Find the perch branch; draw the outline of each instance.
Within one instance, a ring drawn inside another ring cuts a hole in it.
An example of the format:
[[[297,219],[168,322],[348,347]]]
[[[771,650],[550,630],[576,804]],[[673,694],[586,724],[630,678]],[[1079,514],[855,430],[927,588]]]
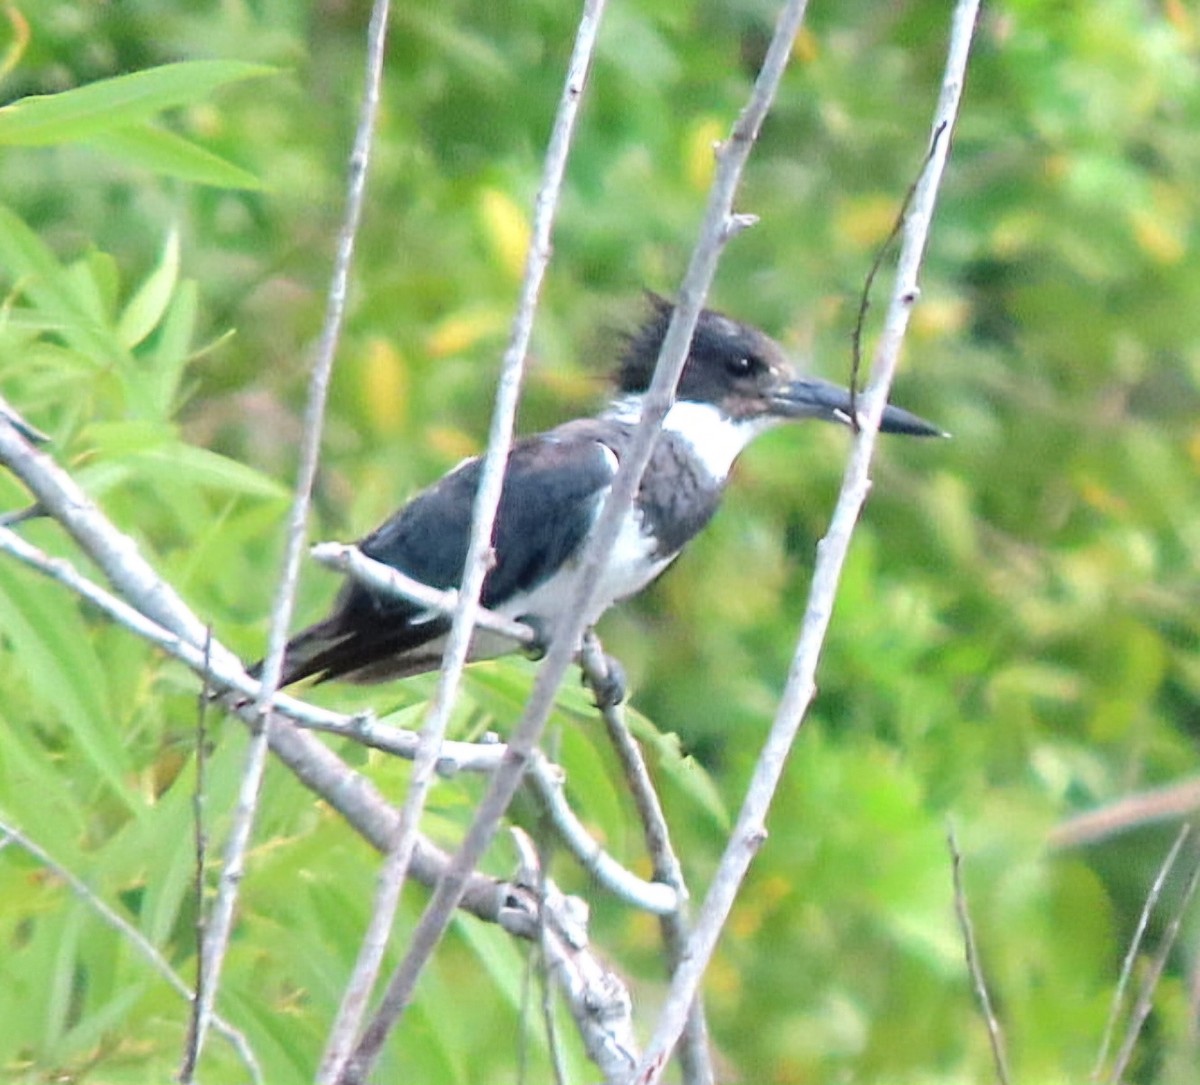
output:
[[[640,1085],[649,1085],[660,1078],[749,865],[766,835],[765,819],[789,753],[815,692],[815,673],[851,535],[870,487],[869,470],[880,418],[897,364],[903,335],[918,294],[918,274],[959,103],[979,0],[959,0],[953,16],[947,62],[931,132],[942,133],[921,177],[906,219],[894,286],[870,382],[863,395],[863,413],[828,532],[818,546],[809,599],[785,689],[746,794],[735,828],[696,919],[685,958],[674,976],[656,1028],[634,1079]],[[803,0],[794,0],[787,8],[779,26],[792,19],[797,27],[804,8]]]
[[[597,695],[605,728],[620,763],[639,815],[656,882],[672,887],[678,896],[678,908],[660,916],[667,953],[668,974],[673,974],[683,958],[690,933],[690,924],[687,908],[688,893],[681,865],[671,843],[668,824],[640,747],[629,730],[621,704],[606,704],[600,694],[608,682],[608,662],[597,636],[589,631],[583,642],[581,664],[585,677]],[[715,1079],[702,997],[698,995],[690,1009],[679,1047],[683,1079],[686,1085],[710,1085]]]
[[[475,627],[484,581],[495,560],[491,541],[513,434],[523,372],[538,298],[549,258],[553,223],[578,110],[588,76],[605,0],[587,0],[581,17],[552,131],[534,212],[532,233],[516,316],[502,364],[486,452],[483,457],[460,591],[434,694],[422,731],[402,810],[399,829],[381,870],[370,922],[326,1050],[319,1079],[322,1084],[337,1081],[346,1066],[382,962],[428,792],[431,787]]]
[[[748,104],[721,150],[698,242],[684,278],[649,389],[643,398],[642,415],[581,559],[568,612],[574,617],[552,642],[524,712],[497,771],[448,872],[426,908],[410,940],[406,955],[393,975],[379,1007],[343,1075],[344,1085],[362,1081],[379,1053],[386,1038],[411,999],[418,978],[450,920],[465,877],[479,862],[516,790],[551,711],[556,690],[582,636],[593,597],[622,520],[632,502],[680,376],[697,319],[715,271],[720,250],[749,220],[732,215],[732,202],[745,165],[782,75],[804,7],[802,0],[793,0],[778,28]]]
[[[327,567],[341,572],[383,594],[396,595],[445,614],[452,615],[457,611],[462,593],[454,589],[443,591],[429,586],[383,563],[368,557],[357,546],[333,543],[323,543],[313,546],[310,552],[314,560]],[[536,632],[530,627],[479,605],[473,623],[475,627],[499,634],[526,648],[537,647]]]
[[[219,688],[241,694],[227,704],[231,711],[245,711],[247,697],[253,698],[261,685],[241,668],[223,669],[207,664],[205,652],[183,641],[77,572],[65,559],[50,557],[10,530],[0,527],[0,550],[61,583],[139,637],[163,649]],[[674,911],[679,900],[673,886],[662,881],[645,881],[620,864],[590,835],[564,797],[562,770],[538,752],[530,764],[529,784],[566,847],[599,884],[621,900],[660,916]],[[413,759],[419,739],[416,732],[379,723],[370,717],[349,717],[312,706],[278,692],[271,703],[272,711],[303,727],[336,735],[406,759]],[[493,772],[499,764],[506,748],[500,742],[474,743],[453,741],[444,743],[437,770],[446,777],[463,771]]]
[[[143,558],[133,540],[119,532],[51,458],[31,446],[0,411],[0,461],[22,480],[42,507],[61,524],[129,602],[116,598],[77,573],[66,561],[48,557],[10,531],[0,531],[0,547],[98,605],[132,631],[175,654],[202,675],[206,628]],[[373,785],[314,737],[277,712],[268,731],[271,750],[302,784],[343,817],[371,845],[382,851],[395,836],[397,814]],[[630,1004],[624,984],[582,945],[572,946],[553,974],[563,987],[566,1002],[590,1049],[627,1050],[621,1006]],[[504,882],[472,870],[460,895],[460,907],[478,918],[499,925],[515,936],[529,939],[537,936],[526,897]],[[244,673],[236,656],[214,639],[209,650],[214,681],[253,694],[258,685]],[[421,837],[414,852],[411,873],[423,886],[437,886],[451,861],[448,855]],[[282,705],[318,724],[345,719],[276,694]],[[474,767],[477,755],[489,754],[486,747],[456,742],[453,767]],[[240,697],[225,706],[252,728],[259,717],[253,705]],[[343,728],[328,728],[351,735],[355,720]],[[496,759],[489,755],[478,758],[492,764]]]

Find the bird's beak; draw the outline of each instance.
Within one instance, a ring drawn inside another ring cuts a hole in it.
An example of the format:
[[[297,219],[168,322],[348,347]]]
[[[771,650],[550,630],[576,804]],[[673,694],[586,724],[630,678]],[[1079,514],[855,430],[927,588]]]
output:
[[[836,385],[817,378],[803,377],[783,385],[774,392],[771,401],[772,410],[778,417],[790,419],[812,418],[851,425],[851,397],[848,391]],[[888,404],[881,417],[880,431],[884,432],[926,437],[947,436],[940,428],[905,410]]]

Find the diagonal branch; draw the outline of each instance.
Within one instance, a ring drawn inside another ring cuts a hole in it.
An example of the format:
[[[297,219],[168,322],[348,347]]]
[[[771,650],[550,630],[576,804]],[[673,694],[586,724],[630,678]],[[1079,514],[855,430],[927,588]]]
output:
[[[43,848],[19,829],[0,818],[0,848],[11,841],[33,856],[48,869],[63,880],[103,921],[119,933],[168,983],[183,999],[191,1001],[192,994],[188,986],[145,935],[104,901],[66,866],[56,860]],[[252,1081],[258,1085],[264,1080],[260,1066],[245,1035],[220,1016],[213,1014],[212,1027],[229,1041],[245,1065]]]
[[[296,589],[312,490],[318,465],[326,401],[346,305],[351,264],[364,201],[367,174],[380,95],[390,0],[374,0],[368,33],[367,70],[357,129],[349,164],[345,218],[339,236],[324,321],[310,379],[293,504],[289,518],[283,568],[271,616],[262,686],[255,704],[261,719],[250,743],[226,847],[224,861],[201,964],[204,980],[197,1006],[194,1052],[202,1052],[206,1025],[219,985],[219,976],[232,925],[240,880],[266,767],[272,716],[266,707],[278,685]],[[184,1085],[192,1080],[194,1067],[186,1067],[180,1078]]]
[[[815,692],[815,673],[851,536],[870,487],[869,469],[880,418],[896,366],[909,315],[918,295],[918,273],[938,188],[951,142],[949,138],[957,114],[979,0],[959,0],[953,18],[947,64],[931,131],[939,137],[919,182],[905,225],[895,282],[871,380],[863,395],[863,415],[828,532],[818,547],[809,599],[787,683],[732,834],[696,921],[685,959],[673,978],[659,1021],[634,1080],[644,1085],[658,1081],[686,1020],[686,1016],[752,858],[766,836],[765,819],[789,753]]]
[[[31,446],[10,422],[0,399],[0,462],[26,483],[38,504],[54,516],[129,602],[124,602],[78,574],[68,562],[47,556],[7,529],[0,530],[0,549],[57,580],[136,634],[176,656],[203,675],[206,628],[143,558],[132,539],[118,531],[51,458]],[[369,779],[350,768],[332,751],[281,713],[284,709],[310,726],[353,737],[357,729],[375,737],[375,729],[394,738],[394,751],[411,757],[417,735],[348,718],[275,694],[276,712],[267,733],[271,751],[295,776],[301,784],[343,817],[370,845],[383,852],[396,835],[398,814]],[[559,937],[563,952],[551,969],[594,1061],[603,1066],[605,1057],[629,1063],[631,1050],[627,1044],[630,998],[624,984],[575,935]],[[519,887],[475,871],[467,877],[460,895],[460,909],[519,938],[537,938],[536,908]],[[447,770],[492,771],[502,755],[503,747],[453,742],[442,749]],[[209,647],[214,683],[252,695],[260,685],[246,674],[236,656],[214,639]],[[410,872],[424,886],[438,885],[450,863],[450,856],[421,835],[415,847]],[[250,727],[257,726],[259,718],[253,704],[243,698],[227,699],[225,706]],[[645,883],[649,910],[662,911],[675,905],[660,893],[668,887]],[[546,788],[553,789],[557,769],[545,761]],[[570,925],[565,918],[553,928],[565,931]]]
[[[447,873],[415,928],[406,955],[393,975],[380,1006],[341,1080],[347,1084],[362,1081],[411,998],[417,980],[449,922],[465,880],[481,859],[520,782],[550,714],[558,686],[584,632],[589,607],[624,516],[631,505],[682,371],[692,334],[724,244],[749,221],[732,213],[732,203],[748,156],[772,102],[803,15],[805,0],[791,0],[781,19],[748,104],[718,154],[718,164],[698,242],[683,281],[651,384],[643,399],[642,415],[583,555],[567,612],[575,617],[555,636],[524,712],[498,770]]]
[[[326,1048],[318,1080],[323,1085],[338,1079],[349,1057],[380,968],[402,890],[425,802],[434,778],[442,746],[474,632],[485,577],[494,563],[492,536],[515,425],[515,418],[536,305],[549,257],[553,223],[578,110],[589,71],[605,0],[587,0],[577,31],[563,91],[554,122],[534,215],[533,230],[516,317],[502,366],[489,438],[474,504],[471,533],[456,608],[435,691],[422,731],[402,810],[398,832],[381,869],[370,922]]]
[[[629,730],[620,704],[606,704],[601,709],[602,719],[631,791],[642,825],[646,846],[651,858],[656,881],[675,888],[679,906],[659,918],[665,942],[669,974],[673,973],[683,959],[690,933],[690,919],[687,906],[688,892],[681,865],[671,842],[668,824],[640,747]],[[691,1006],[679,1047],[684,1082],[688,1085],[710,1085],[716,1080],[709,1045],[708,1027],[702,997],[698,996]],[[585,676],[598,696],[609,680],[609,666],[598,637],[590,631],[585,637],[581,658]]]

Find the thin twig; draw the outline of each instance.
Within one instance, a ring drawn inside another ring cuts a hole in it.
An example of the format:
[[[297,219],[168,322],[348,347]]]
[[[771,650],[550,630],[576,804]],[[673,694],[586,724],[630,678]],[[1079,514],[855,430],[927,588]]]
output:
[[[552,979],[569,1000],[574,981],[571,977],[577,968],[573,953],[587,945],[588,906],[581,898],[565,896],[545,873],[546,858],[525,830],[513,827],[509,832],[518,856],[517,871],[512,885],[533,905],[534,940],[540,954],[543,987],[547,988],[546,979]],[[622,1076],[636,1060],[631,1027],[631,1006],[623,989],[614,988],[592,1007],[595,1027],[581,1029],[590,1056],[604,1074],[606,1082]],[[565,1070],[556,1051],[554,1027],[548,1020],[549,1049],[557,1080],[565,1080]],[[548,1014],[549,1006],[543,998],[543,1013]]]
[[[192,991],[150,941],[137,929],[101,899],[76,875],[16,827],[0,818],[0,847],[12,842],[22,848],[64,881],[103,921],[129,942],[159,975],[185,1000],[192,1002]],[[244,1034],[219,1015],[212,1016],[212,1027],[226,1038],[246,1067],[252,1081],[259,1085],[264,1081],[261,1069],[252,1048]]]
[[[390,0],[374,0],[368,33],[366,76],[357,128],[349,162],[345,216],[339,235],[327,300],[326,311],[310,377],[294,495],[287,528],[283,566],[269,624],[268,645],[256,707],[261,721],[249,744],[205,946],[206,998],[201,1004],[196,1047],[202,1052],[206,1019],[218,988],[221,968],[232,925],[235,905],[267,761],[272,715],[267,708],[279,682],[300,567],[312,492],[319,460],[326,401],[344,315],[355,242],[363,208],[367,175],[380,94]],[[180,1078],[184,1085],[192,1079]]]
[[[198,673],[208,685],[242,695],[230,707],[236,710],[256,695],[261,685],[236,664],[236,670],[222,670],[210,663],[206,672],[205,655],[76,571],[65,559],[50,557],[9,530],[0,527],[0,550],[67,587],[136,635],[163,649]],[[590,834],[564,798],[562,769],[536,751],[529,770],[529,783],[567,848],[599,884],[627,903],[659,915],[674,911],[678,903],[674,888],[660,881],[646,881],[618,863]],[[272,702],[272,711],[306,728],[336,735],[408,760],[414,757],[419,739],[417,732],[380,723],[369,717],[340,715],[277,692]],[[463,772],[493,773],[504,756],[503,743],[449,741],[443,744],[437,771],[447,777]],[[214,642],[211,655],[233,658]]]
[[[889,233],[877,251],[863,283],[858,309],[851,336],[851,369],[849,381],[849,412],[851,425],[857,433],[859,427],[857,400],[862,357],[862,337],[874,282],[881,268],[886,255],[901,232],[920,179],[919,173],[907,190]],[[939,140],[946,130],[944,124],[935,128],[920,172],[923,173],[936,149]]]
[[[731,217],[732,201],[746,161],[774,95],[803,12],[804,0],[792,0],[771,45],[750,101],[721,150],[699,240],[680,289],[652,382],[643,398],[642,415],[584,551],[566,612],[572,615],[550,645],[531,694],[500,765],[444,880],[440,883],[412,935],[406,955],[391,978],[386,993],[343,1078],[346,1085],[363,1080],[388,1035],[410,1001],[419,976],[452,917],[464,880],[482,857],[521,780],[553,706],[557,688],[587,625],[589,607],[622,521],[632,503],[683,368],[694,328],[723,246],[747,221]]]
[[[401,571],[369,557],[353,544],[321,543],[311,547],[310,554],[318,563],[347,574],[381,594],[398,596],[448,615],[456,614],[463,594],[458,590],[438,590],[408,576]],[[536,632],[529,626],[479,605],[474,618],[474,627],[503,635],[521,647],[535,648],[538,644]]]
[[[400,898],[425,801],[432,783],[474,632],[484,581],[494,562],[492,535],[513,435],[522,379],[538,296],[549,259],[553,223],[578,110],[588,76],[605,0],[587,0],[578,28],[564,86],[552,130],[533,218],[532,236],[511,337],[503,360],[486,452],[482,458],[479,485],[474,502],[471,533],[456,608],[434,694],[424,724],[402,810],[398,834],[380,872],[371,919],[327,1045],[319,1081],[324,1085],[342,1077],[379,971]],[[365,1061],[361,1043],[355,1055],[356,1064]]]
[[[171,651],[172,644],[187,664],[203,674],[203,646],[206,627],[146,561],[131,538],[119,532],[60,466],[32,446],[0,415],[0,461],[28,486],[35,499],[79,544],[129,603],[117,599],[74,571],[68,562],[47,557],[10,532],[0,530],[0,547],[99,606],[140,636]],[[613,1077],[616,1067],[633,1065],[638,1055],[632,1041],[631,1001],[622,981],[589,952],[585,938],[572,940],[564,934],[555,938],[556,956],[550,967],[592,1059]],[[306,788],[346,819],[348,825],[376,849],[384,850],[396,834],[397,814],[370,780],[354,770],[314,736],[291,725],[290,719],[277,714],[268,732],[271,751]],[[534,938],[536,905],[507,883],[472,870],[459,893],[461,909],[519,938]],[[451,858],[422,836],[414,853],[411,874],[430,888],[442,882]],[[214,638],[210,652],[214,681],[239,689],[258,686],[246,676],[237,657]],[[322,720],[346,719],[276,694],[277,701],[297,715],[308,714],[314,727]],[[225,706],[248,726],[257,726],[258,717],[252,703],[230,702]],[[472,758],[487,748],[458,742],[460,767],[472,767]],[[555,931],[565,930],[565,920],[555,923]],[[190,661],[183,655],[188,648],[196,653]]]
[[[559,1032],[554,1010],[554,990],[546,965],[551,951],[550,932],[546,919],[546,908],[539,908],[537,953],[530,958],[537,962],[536,972],[540,996],[540,1009],[549,1057],[554,1076],[554,1085],[567,1085],[569,1079],[559,1038]],[[540,833],[538,842],[534,850],[536,888],[539,901],[545,902],[549,894],[550,884],[546,872],[551,862],[552,850],[548,844],[544,833]]]
[[[195,738],[195,773],[192,803],[193,809],[193,839],[194,861],[193,888],[195,900],[196,916],[194,924],[197,962],[195,988],[188,1028],[183,1064],[179,1077],[185,1079],[194,1075],[199,1053],[198,1043],[199,1008],[202,1003],[206,977],[203,966],[206,929],[207,844],[204,811],[206,788],[205,768],[207,760],[207,734],[206,721],[211,695],[208,667],[211,655],[212,631],[210,626],[204,649],[205,672],[197,702]]]
[[[1010,1081],[1003,1030],[994,1011],[980,959],[968,905],[962,874],[962,857],[953,827],[948,826],[947,840],[951,858],[955,911],[962,935],[967,966],[986,1027],[997,1077],[1001,1085],[1009,1085]]]
[[[668,974],[673,974],[683,958],[690,933],[690,921],[687,907],[688,893],[681,865],[672,845],[667,821],[639,744],[630,732],[621,706],[604,703],[600,714],[637,808],[656,882],[671,886],[677,893],[679,907],[660,916],[667,954]],[[698,995],[689,1012],[679,1047],[682,1075],[685,1085],[710,1085],[715,1079],[702,996]],[[585,637],[581,654],[581,664],[585,677],[596,692],[598,704],[602,702],[600,695],[608,680],[608,662],[597,635],[590,630]]]
[[[872,379],[863,396],[862,427],[855,440],[828,532],[818,546],[809,599],[786,685],[770,731],[756,766],[734,830],[695,921],[685,959],[673,978],[655,1030],[633,1081],[641,1085],[657,1081],[663,1072],[750,862],[765,837],[765,819],[785,764],[815,692],[815,674],[850,539],[870,487],[869,469],[879,422],[898,361],[900,346],[918,290],[918,274],[936,195],[951,141],[941,139],[923,174],[906,222],[893,292],[876,357]],[[959,0],[953,18],[947,64],[932,129],[945,125],[951,133],[957,112],[979,0]],[[798,20],[803,10],[802,0],[793,0],[784,17]]]
[[[256,702],[261,724],[251,738],[225,852],[223,867],[206,941],[203,966],[208,979],[198,1025],[197,1048],[202,1050],[206,1018],[216,993],[266,765],[272,715],[266,708],[278,685],[296,589],[312,491],[318,463],[328,390],[345,310],[351,264],[363,205],[367,172],[378,105],[387,26],[388,0],[375,0],[368,35],[368,65],[359,121],[349,165],[346,212],[340,235],[330,285],[324,322],[310,378],[294,496],[288,523],[283,568],[271,614],[262,686]],[[180,1078],[185,1085],[192,1080],[190,1075]]]
[[[1159,949],[1151,963],[1143,982],[1138,999],[1133,1008],[1128,1028],[1123,1043],[1117,1054],[1109,1080],[1110,1085],[1117,1085],[1122,1080],[1130,1062],[1143,1026],[1152,1009],[1153,997],[1181,928],[1183,918],[1200,883],[1200,861],[1197,861],[1177,907],[1163,935]]]
[[[1139,950],[1153,910],[1190,830],[1190,826],[1185,823],[1181,827],[1158,872],[1143,905],[1135,931],[1125,956],[1097,1057],[1091,1076],[1093,1081],[1100,1080],[1114,1033],[1117,1020],[1124,1004],[1125,996]]]

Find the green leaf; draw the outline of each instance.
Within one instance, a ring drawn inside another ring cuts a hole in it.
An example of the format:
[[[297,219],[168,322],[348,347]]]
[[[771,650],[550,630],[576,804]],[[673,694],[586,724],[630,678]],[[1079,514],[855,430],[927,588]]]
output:
[[[191,356],[190,349],[198,312],[198,290],[194,280],[187,280],[180,284],[169,305],[162,321],[157,342],[148,362],[150,372],[145,374],[146,382],[153,387],[154,418],[163,419],[169,417],[175,407],[181,378]]]
[[[125,347],[132,348],[142,342],[157,326],[166,310],[177,282],[179,269],[179,238],[177,230],[173,228],[167,234],[158,263],[132,297],[117,321],[117,336]]]
[[[171,446],[152,449],[132,454],[131,459],[163,478],[210,488],[221,492],[268,499],[286,499],[288,495],[286,487],[262,473],[239,462],[205,449],[180,443]]]
[[[118,160],[124,165],[140,166],[155,174],[175,177],[185,181],[219,188],[261,190],[267,187],[262,180],[247,170],[175,133],[147,124],[105,131],[83,140],[86,145]]]
[[[71,345],[98,364],[116,364],[127,360],[127,355],[114,334],[97,315],[95,284],[85,286],[80,272],[62,267],[53,253],[21,219],[4,206],[0,204],[0,262],[19,282],[20,288],[56,332]]]
[[[0,613],[4,613],[4,632],[20,661],[27,682],[36,695],[53,708],[69,734],[71,744],[85,755],[88,763],[122,801],[133,804],[126,782],[129,765],[125,746],[115,728],[108,701],[105,674],[76,608],[49,604],[42,594],[46,585],[12,573],[7,566],[0,566]]]
[[[43,146],[89,139],[102,132],[125,128],[147,120],[164,110],[201,102],[219,87],[232,82],[274,74],[275,68],[225,59],[173,63],[96,82],[57,94],[27,97],[0,109],[0,145]]]

